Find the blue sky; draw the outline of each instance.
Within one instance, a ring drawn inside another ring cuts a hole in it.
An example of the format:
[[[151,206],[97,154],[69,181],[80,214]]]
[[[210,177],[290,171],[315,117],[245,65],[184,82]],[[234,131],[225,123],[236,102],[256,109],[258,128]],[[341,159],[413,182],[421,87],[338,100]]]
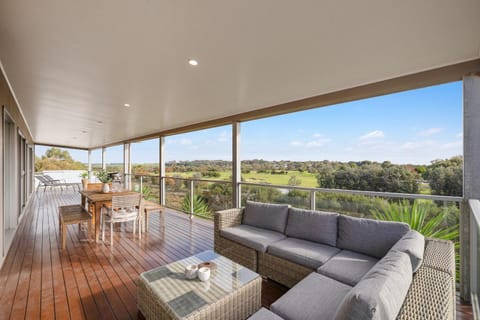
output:
[[[429,164],[432,160],[446,158],[462,154],[462,82],[447,84],[351,102],[263,119],[241,123],[241,159],[290,160],[306,161],[315,160],[359,161],[363,160],[382,161],[387,160],[396,163]],[[212,159],[231,160],[231,126],[226,126],[166,137],[166,161],[177,160]],[[132,163],[158,162],[158,140],[134,144],[132,152]],[[107,162],[122,162],[122,147],[107,148]],[[87,161],[86,152],[72,151],[72,156],[81,161]],[[101,162],[101,152],[97,150],[93,154],[93,162]],[[37,147],[37,156],[46,150],[42,147]]]

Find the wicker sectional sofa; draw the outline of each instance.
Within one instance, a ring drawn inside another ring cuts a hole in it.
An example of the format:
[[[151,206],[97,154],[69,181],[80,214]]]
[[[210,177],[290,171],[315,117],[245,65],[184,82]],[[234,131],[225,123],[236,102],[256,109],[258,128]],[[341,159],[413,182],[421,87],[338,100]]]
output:
[[[306,320],[325,319],[455,319],[455,257],[453,243],[446,241],[426,239],[416,231],[411,230],[407,224],[356,218],[329,212],[303,210],[284,205],[267,204],[248,201],[245,208],[220,211],[215,214],[214,241],[215,251],[291,289],[271,306],[271,310],[262,309],[252,316],[251,320],[264,319]]]

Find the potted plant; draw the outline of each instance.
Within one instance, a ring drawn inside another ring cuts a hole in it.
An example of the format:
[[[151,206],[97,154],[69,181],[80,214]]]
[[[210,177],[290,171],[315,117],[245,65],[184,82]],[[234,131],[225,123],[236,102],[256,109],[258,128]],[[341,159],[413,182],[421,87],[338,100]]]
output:
[[[110,175],[104,170],[103,170],[96,172],[96,174],[95,174],[99,181],[103,183],[103,187],[102,192],[106,193],[110,192],[110,185],[109,185],[112,181],[112,179]]]
[[[80,175],[83,187],[83,190],[87,190],[87,186],[89,181],[88,177],[88,173],[86,170],[84,173],[83,171]]]

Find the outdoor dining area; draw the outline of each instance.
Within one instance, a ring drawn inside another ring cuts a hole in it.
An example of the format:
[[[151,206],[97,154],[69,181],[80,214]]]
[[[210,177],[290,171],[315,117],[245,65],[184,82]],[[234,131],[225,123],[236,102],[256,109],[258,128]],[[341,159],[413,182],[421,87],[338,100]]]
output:
[[[141,193],[120,188],[107,192],[103,192],[104,183],[88,183],[84,185],[85,189],[80,191],[81,201],[78,205],[58,206],[60,231],[62,247],[64,249],[66,245],[66,226],[72,224],[78,224],[80,232],[83,223],[87,228],[87,241],[99,242],[100,240],[105,242],[105,231],[106,225],[109,225],[110,239],[110,245],[113,246],[114,230],[114,225],[118,223],[123,223],[132,222],[133,226],[133,237],[137,233],[140,240],[143,233],[148,230],[148,215],[152,212],[159,212],[160,216],[164,217],[164,207],[154,202],[143,199]]]

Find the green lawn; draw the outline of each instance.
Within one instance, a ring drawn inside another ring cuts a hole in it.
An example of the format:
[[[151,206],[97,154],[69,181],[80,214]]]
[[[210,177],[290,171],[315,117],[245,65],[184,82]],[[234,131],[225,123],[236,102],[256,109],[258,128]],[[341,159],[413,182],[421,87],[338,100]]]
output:
[[[307,187],[318,187],[316,176],[313,174],[306,172],[301,173],[297,171],[290,171],[286,174],[280,174],[258,173],[256,171],[252,171],[247,174],[242,174],[242,178],[244,178],[246,182],[259,183],[264,183],[280,185],[288,185],[288,182],[291,176],[295,176],[302,181],[300,186]],[[220,171],[220,177],[211,179],[218,180],[229,180],[231,176],[231,171]],[[196,172],[179,173],[171,172],[166,174],[169,176],[177,175],[186,178],[190,178],[194,176]]]

